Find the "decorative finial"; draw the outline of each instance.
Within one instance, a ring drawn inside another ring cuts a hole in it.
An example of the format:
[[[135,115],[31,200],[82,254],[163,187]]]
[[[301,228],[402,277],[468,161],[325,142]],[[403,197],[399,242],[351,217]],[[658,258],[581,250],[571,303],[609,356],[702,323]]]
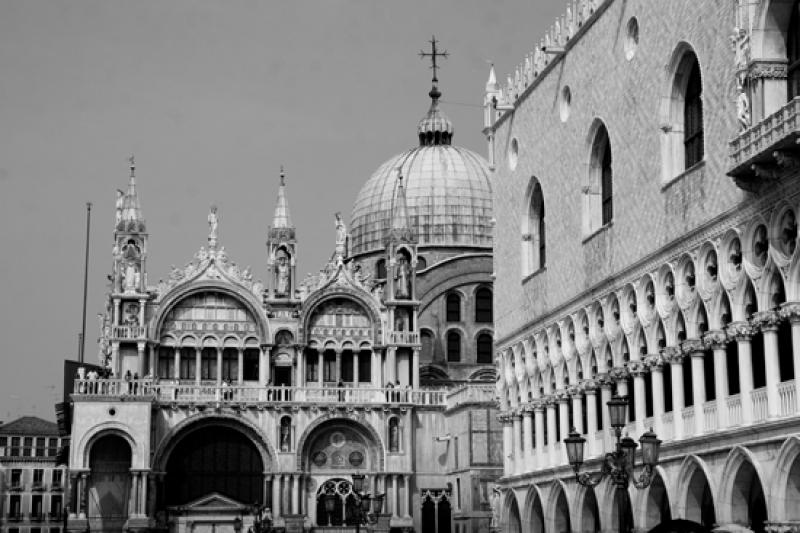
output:
[[[438,80],[438,72],[437,57],[447,58],[449,54],[447,51],[439,51],[436,46],[437,41],[433,35],[432,38],[429,42],[431,43],[431,52],[429,53],[422,50],[418,53],[421,58],[431,57],[431,68],[433,71],[432,84],[432,88],[428,95],[433,99],[436,100],[441,96],[441,92],[439,91],[437,86]]]
[[[209,232],[208,238],[209,248],[215,249],[217,244],[218,232],[218,225],[217,206],[212,204],[210,207],[210,212],[208,216]]]
[[[402,172],[402,166],[398,166],[397,168],[396,166],[397,176],[397,177],[399,181],[401,186],[402,186],[403,177]]]
[[[132,153],[128,159],[130,167],[130,177],[135,177],[135,158],[133,154]]]
[[[282,164],[280,167],[280,185],[283,186],[285,185],[285,176],[284,167]]]

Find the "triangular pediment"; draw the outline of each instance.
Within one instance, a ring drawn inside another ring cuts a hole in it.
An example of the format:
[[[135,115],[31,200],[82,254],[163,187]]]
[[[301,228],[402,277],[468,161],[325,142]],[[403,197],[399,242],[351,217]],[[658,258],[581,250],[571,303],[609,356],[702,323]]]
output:
[[[182,506],[181,510],[193,512],[213,512],[236,511],[241,510],[245,505],[217,492],[213,492],[199,498]]]

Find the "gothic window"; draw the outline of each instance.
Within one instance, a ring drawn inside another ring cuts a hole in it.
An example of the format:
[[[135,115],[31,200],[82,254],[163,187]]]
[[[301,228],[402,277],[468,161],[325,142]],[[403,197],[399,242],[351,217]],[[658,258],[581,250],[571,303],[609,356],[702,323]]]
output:
[[[477,290],[475,294],[475,322],[484,323],[489,323],[493,321],[493,311],[492,292],[489,288],[482,287]]]
[[[787,83],[787,91],[788,101],[800,95],[800,0],[795,0],[792,8],[789,28],[788,31],[787,56],[788,60]]]
[[[588,179],[588,185],[583,188],[584,202],[583,217],[584,235],[591,235],[603,226],[611,222],[613,215],[613,179],[611,145],[607,129],[601,120],[596,120],[593,126],[594,133],[590,137],[592,141],[590,149],[590,163]]]
[[[534,179],[532,188],[527,200],[527,210],[522,225],[522,276],[528,276],[545,267],[546,254],[545,227],[545,209],[541,185]]]
[[[492,363],[492,336],[487,333],[482,333],[477,338],[477,363],[490,364]]]
[[[450,331],[447,335],[447,358],[449,362],[459,362],[461,359],[461,338],[460,334],[456,331]]]
[[[684,119],[684,133],[685,169],[689,168],[703,159],[704,152],[703,141],[703,118],[702,95],[702,84],[699,66],[695,57],[690,73],[685,94]]]
[[[457,322],[461,321],[461,299],[459,295],[455,293],[451,293],[447,295],[446,302],[446,318],[448,322]]]

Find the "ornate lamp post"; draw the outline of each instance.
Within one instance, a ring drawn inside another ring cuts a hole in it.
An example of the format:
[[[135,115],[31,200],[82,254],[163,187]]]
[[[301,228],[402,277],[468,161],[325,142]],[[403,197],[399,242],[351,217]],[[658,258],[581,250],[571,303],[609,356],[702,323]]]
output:
[[[627,418],[627,397],[614,396],[608,403],[610,423],[614,430],[616,438],[615,451],[606,454],[599,472],[591,473],[579,472],[584,459],[584,449],[586,440],[573,429],[564,441],[569,462],[574,470],[577,482],[586,487],[595,487],[605,476],[610,476],[617,489],[617,496],[619,528],[620,533],[627,533],[631,528],[625,523],[627,506],[626,490],[631,481],[638,490],[648,487],[652,481],[654,468],[658,463],[658,457],[661,442],[652,429],[641,436],[639,441],[642,447],[642,456],[643,470],[637,479],[634,475],[636,442],[628,436],[621,437]]]
[[[377,517],[382,510],[384,495],[382,494],[372,497],[368,494],[362,494],[365,477],[363,474],[352,474],[352,483],[353,492],[356,497],[356,505],[354,510],[356,522],[356,533],[360,533],[360,526],[376,523]],[[372,513],[369,512],[372,506]]]

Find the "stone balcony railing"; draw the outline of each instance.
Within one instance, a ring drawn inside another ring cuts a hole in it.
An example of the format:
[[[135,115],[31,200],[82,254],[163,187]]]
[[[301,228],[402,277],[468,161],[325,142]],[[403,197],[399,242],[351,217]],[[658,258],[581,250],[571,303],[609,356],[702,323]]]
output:
[[[146,337],[146,326],[112,326],[112,337],[116,339],[125,340],[144,340]]]
[[[450,409],[463,405],[492,402],[496,402],[496,387],[494,383],[484,383],[486,384],[470,383],[452,390],[447,395],[447,407]]]
[[[405,331],[394,331],[390,333],[390,343],[400,345],[412,345],[419,344],[420,340],[419,333],[415,332]]]
[[[790,101],[774,113],[737,135],[730,143],[730,155],[731,165],[727,175],[733,177],[739,187],[749,191],[758,191],[763,184],[775,179],[782,168],[797,166],[797,150],[796,141],[800,134],[800,96]]]
[[[416,389],[372,387],[328,387],[310,386],[306,387],[262,386],[256,384],[228,385],[204,382],[168,380],[155,381],[150,379],[131,380],[109,379],[76,379],[74,386],[73,399],[77,401],[84,400],[129,400],[139,398],[166,404],[200,404],[217,403],[243,405],[286,403],[305,405],[340,403],[365,406],[375,406],[388,404],[439,407],[447,407],[446,388],[422,388]]]

